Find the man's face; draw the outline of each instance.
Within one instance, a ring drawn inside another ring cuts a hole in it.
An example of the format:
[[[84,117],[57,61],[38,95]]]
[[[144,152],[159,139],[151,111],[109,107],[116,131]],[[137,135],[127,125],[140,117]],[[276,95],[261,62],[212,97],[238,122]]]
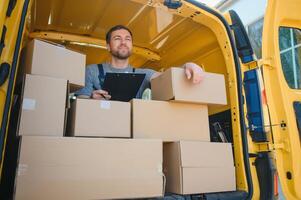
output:
[[[111,38],[109,44],[107,44],[107,47],[110,52],[112,55],[113,56],[120,59],[128,59],[132,52],[132,39],[131,35],[128,31],[124,29],[120,29],[113,32],[112,31]]]

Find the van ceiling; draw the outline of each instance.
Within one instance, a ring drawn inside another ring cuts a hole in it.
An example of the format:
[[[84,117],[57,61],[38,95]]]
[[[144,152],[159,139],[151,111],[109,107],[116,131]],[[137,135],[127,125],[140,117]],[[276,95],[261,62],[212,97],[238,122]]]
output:
[[[62,43],[67,47],[87,54],[87,63],[97,63],[108,60],[108,54],[104,48],[105,33],[113,26],[118,24],[122,24],[128,26],[132,30],[134,38],[134,45],[137,49],[131,58],[131,63],[135,66],[139,67],[146,64],[154,69],[158,69],[172,65],[178,65],[191,59],[195,59],[203,53],[210,51],[219,47],[215,34],[207,27],[195,22],[190,18],[180,16],[167,11],[165,7],[154,8],[144,4],[145,0],[132,0],[49,0],[35,0],[32,5],[31,14],[28,19],[29,23],[29,31],[33,37],[40,37],[33,34],[42,32],[53,33],[56,35],[65,34],[63,42],[48,36],[43,39],[53,40]],[[80,42],[84,44],[92,41],[100,45],[99,47],[93,47],[85,45],[81,45],[73,42]],[[69,37],[72,38],[72,36],[80,37],[79,41],[65,40]],[[86,38],[90,38],[87,42],[83,42]]]

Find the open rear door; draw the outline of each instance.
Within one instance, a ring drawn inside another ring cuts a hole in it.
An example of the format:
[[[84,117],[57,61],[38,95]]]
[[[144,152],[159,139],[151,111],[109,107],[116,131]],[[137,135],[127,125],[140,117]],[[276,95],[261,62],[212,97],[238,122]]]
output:
[[[270,146],[275,151],[276,164],[279,177],[283,192],[286,198],[290,200],[297,199],[301,199],[301,149],[300,145],[301,135],[301,16],[300,12],[301,8],[301,0],[268,0],[266,15],[264,20],[263,39],[263,57],[262,61],[263,65],[263,72],[266,91],[267,101],[270,111],[271,128],[273,139],[273,145]]]
[[[9,120],[10,118],[10,113],[14,100],[13,96],[15,80],[16,76],[20,50],[21,50],[22,39],[24,31],[26,15],[28,14],[28,9],[30,6],[31,0],[0,0],[0,178],[2,181],[4,157],[7,141]]]

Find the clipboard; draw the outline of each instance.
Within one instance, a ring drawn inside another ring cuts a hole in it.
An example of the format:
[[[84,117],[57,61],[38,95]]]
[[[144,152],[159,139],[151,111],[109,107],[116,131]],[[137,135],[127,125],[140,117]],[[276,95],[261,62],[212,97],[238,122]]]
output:
[[[143,82],[145,77],[145,73],[108,73],[110,72],[106,73],[104,83],[102,88],[108,92],[111,96],[110,100],[123,101],[127,102],[136,97],[137,94]]]

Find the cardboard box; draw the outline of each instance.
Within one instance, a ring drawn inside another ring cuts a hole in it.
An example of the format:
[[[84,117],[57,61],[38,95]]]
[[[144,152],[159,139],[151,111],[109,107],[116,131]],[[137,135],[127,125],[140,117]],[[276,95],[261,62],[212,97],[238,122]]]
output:
[[[210,141],[209,125],[208,118],[208,109],[206,105],[192,104],[158,101],[145,100],[133,99],[132,102],[132,133],[134,138],[152,138],[161,139],[165,141],[191,140]]]
[[[109,139],[99,138],[58,137],[36,137],[24,136],[21,141],[19,162],[17,171],[15,199],[24,199],[63,200],[70,199],[74,200],[93,199],[125,199],[162,196],[163,190],[162,163],[162,141],[158,140]]]
[[[131,110],[129,102],[109,101],[98,100],[88,99],[76,99],[71,105],[71,111],[68,116],[69,126],[67,134],[73,136],[81,136],[104,137],[120,137],[131,138]]]
[[[29,135],[52,136],[63,136],[65,128],[65,120],[66,104],[68,89],[68,82],[67,80],[48,77],[35,75],[31,75],[27,74],[24,79],[23,92],[23,100],[22,102],[19,120],[19,135]]]
[[[179,141],[181,142],[176,142],[164,144],[164,170],[167,180],[166,191],[179,194],[186,194],[207,193],[213,192],[236,191],[235,173],[231,144],[227,143],[215,143],[191,141]]]
[[[23,52],[21,66],[25,67],[26,73],[30,74],[48,76],[56,78],[60,78],[69,80],[71,86],[74,90],[83,87],[85,84],[85,75],[86,57],[85,55],[65,48],[60,46],[56,45],[43,41],[35,39],[29,42]]]
[[[193,84],[192,81],[187,79],[184,72],[184,69],[180,68],[170,68],[163,73],[159,76],[151,80],[152,96],[153,100],[174,100],[179,102],[198,103],[206,104],[225,105],[227,104],[226,90],[224,76],[220,74],[210,73],[205,72],[205,77],[200,84]]]

